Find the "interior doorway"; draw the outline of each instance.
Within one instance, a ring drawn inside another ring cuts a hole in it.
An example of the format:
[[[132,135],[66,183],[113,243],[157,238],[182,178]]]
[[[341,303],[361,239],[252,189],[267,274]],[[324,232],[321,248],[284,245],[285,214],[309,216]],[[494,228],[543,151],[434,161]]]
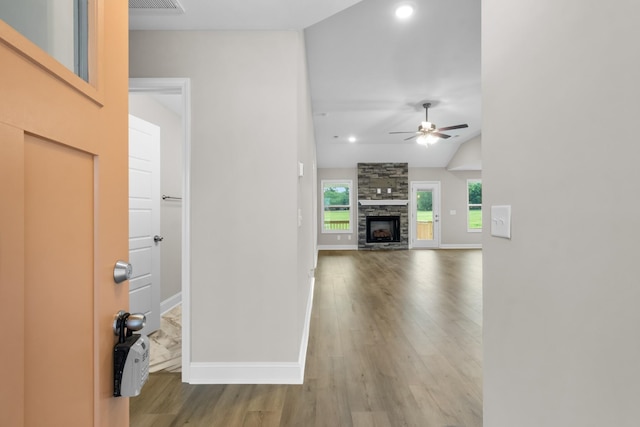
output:
[[[148,121],[160,126],[162,143],[161,166],[162,193],[161,208],[162,265],[163,279],[161,305],[163,316],[163,325],[169,325],[166,333],[178,335],[178,354],[179,358],[177,370],[181,370],[183,382],[189,382],[190,340],[189,308],[190,270],[189,236],[190,200],[190,81],[185,78],[131,78],[129,82],[130,112]],[[163,352],[162,357],[166,356],[167,349],[157,345],[158,351]],[[175,367],[175,358],[171,366]],[[152,110],[157,115],[153,118]],[[154,357],[152,344],[152,361]]]

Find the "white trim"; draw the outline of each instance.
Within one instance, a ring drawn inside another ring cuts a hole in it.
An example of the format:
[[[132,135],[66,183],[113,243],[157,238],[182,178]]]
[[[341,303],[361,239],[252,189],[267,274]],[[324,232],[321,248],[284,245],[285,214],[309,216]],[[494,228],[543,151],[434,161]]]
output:
[[[189,382],[190,375],[191,343],[190,302],[190,273],[191,269],[190,242],[190,199],[191,143],[191,91],[189,78],[129,78],[129,92],[148,93],[173,93],[182,95],[182,107],[183,113],[182,117],[183,133],[183,166],[182,223],[182,260],[181,264],[182,274],[182,289],[181,293],[183,306],[182,311],[182,382]]]
[[[482,249],[482,244],[441,244],[439,249]]]
[[[321,232],[324,234],[350,234],[354,233],[353,227],[351,225],[351,220],[350,223],[350,227],[352,228],[341,230],[343,229],[333,230],[327,230],[323,228]]]
[[[182,294],[183,293],[179,292],[161,302],[160,307],[160,311],[161,315],[163,315],[175,307],[181,304],[182,302]]]
[[[303,374],[303,370],[298,362],[269,362],[261,363],[257,362],[235,363],[208,363],[192,362],[190,368],[190,384],[302,384]]]
[[[392,200],[359,200],[358,203],[362,206],[378,206],[399,205],[407,205],[409,202],[409,200],[401,200],[396,199]]]
[[[300,380],[299,384],[303,383],[306,364],[306,357],[307,353],[310,329],[311,317],[312,312],[314,295],[315,283],[315,277],[311,277],[310,280],[309,293],[306,310],[305,318],[305,322],[303,328],[302,338],[300,348],[298,363],[301,369],[300,376]]]
[[[318,247],[318,251],[325,250],[358,250],[358,245],[319,245]]]
[[[190,384],[303,384],[308,344],[315,283],[313,276],[310,281],[310,289],[299,355],[297,362],[246,362],[242,363],[232,362],[216,362],[212,363],[192,362],[190,368]]]
[[[189,365],[191,360],[191,318],[190,311],[191,307],[190,300],[191,279],[190,230],[190,216],[191,185],[190,183],[191,169],[191,96],[190,79],[184,79],[182,88],[183,100],[183,110],[185,114],[183,117],[184,131],[184,146],[183,157],[184,161],[183,176],[183,198],[182,221],[182,263],[181,267],[183,304],[181,321],[182,325],[182,373],[181,378],[183,382],[188,382],[190,377]]]

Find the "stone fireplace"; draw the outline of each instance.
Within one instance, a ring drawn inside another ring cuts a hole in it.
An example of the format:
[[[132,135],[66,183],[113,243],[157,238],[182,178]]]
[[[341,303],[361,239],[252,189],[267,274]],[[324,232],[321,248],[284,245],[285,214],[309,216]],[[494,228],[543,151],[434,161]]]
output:
[[[408,249],[408,240],[409,236],[408,205],[409,190],[408,179],[408,163],[358,163],[358,249],[363,250],[377,250],[386,249],[390,250],[403,249]]]

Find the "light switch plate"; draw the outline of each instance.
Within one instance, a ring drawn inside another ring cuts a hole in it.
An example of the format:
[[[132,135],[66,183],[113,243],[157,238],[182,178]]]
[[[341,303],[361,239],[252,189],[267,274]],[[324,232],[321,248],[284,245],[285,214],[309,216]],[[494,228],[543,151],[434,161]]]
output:
[[[491,206],[491,236],[501,237],[509,239],[511,238],[511,205],[499,205],[497,206]]]

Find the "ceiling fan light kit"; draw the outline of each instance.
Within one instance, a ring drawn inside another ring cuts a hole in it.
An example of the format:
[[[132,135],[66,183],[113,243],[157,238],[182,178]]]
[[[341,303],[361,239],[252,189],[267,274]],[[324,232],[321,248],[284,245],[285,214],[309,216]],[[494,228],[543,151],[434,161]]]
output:
[[[436,125],[428,120],[428,110],[432,103],[424,103],[423,106],[425,109],[425,119],[418,127],[418,132],[389,132],[392,134],[413,133],[414,135],[408,138],[405,138],[404,141],[416,138],[416,143],[427,146],[437,142],[438,139],[446,139],[452,136],[441,132],[444,131],[467,128],[468,124],[462,124],[438,128],[437,129]]]
[[[413,14],[414,10],[413,6],[409,4],[404,4],[397,7],[397,8],[395,12],[396,17],[400,19],[406,19],[410,17]]]
[[[421,132],[428,132],[435,131],[436,128],[434,124],[430,122],[424,120],[418,128],[418,131]]]
[[[438,141],[438,138],[432,135],[420,135],[416,138],[416,142],[421,145],[424,145],[426,149],[427,148],[431,145],[432,145]]]

